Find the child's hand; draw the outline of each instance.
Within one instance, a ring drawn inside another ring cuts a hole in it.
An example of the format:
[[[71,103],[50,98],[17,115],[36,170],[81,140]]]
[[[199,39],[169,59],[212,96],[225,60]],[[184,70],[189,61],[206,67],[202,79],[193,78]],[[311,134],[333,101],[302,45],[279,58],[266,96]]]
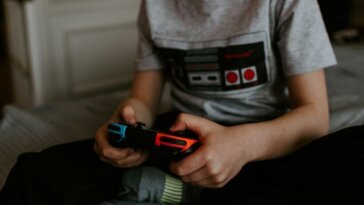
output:
[[[171,128],[171,131],[180,131],[188,129],[196,133],[199,137],[201,141],[201,146],[193,153],[181,161],[171,165],[171,170],[182,178],[183,181],[199,185],[205,187],[215,188],[224,186],[228,182],[235,176],[248,161],[247,150],[247,143],[243,141],[240,136],[233,136],[229,127],[225,127],[203,118],[187,114],[181,114],[177,119],[175,123]]]
[[[117,116],[121,116],[126,122],[130,124],[134,124],[137,122],[134,110],[130,106],[126,106],[120,109],[120,113],[116,115],[110,121],[97,130],[94,148],[95,152],[99,155],[101,160],[106,162],[116,167],[124,168],[133,167],[137,166],[141,164],[148,158],[148,154],[146,151],[137,149],[129,148],[121,148],[123,149],[112,147],[109,143],[107,137],[107,127],[108,123],[112,122],[116,122],[120,120]]]

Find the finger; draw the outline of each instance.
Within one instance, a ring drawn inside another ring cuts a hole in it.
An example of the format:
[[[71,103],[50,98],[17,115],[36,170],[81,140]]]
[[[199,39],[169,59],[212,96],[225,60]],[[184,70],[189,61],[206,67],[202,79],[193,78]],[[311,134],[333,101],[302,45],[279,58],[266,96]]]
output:
[[[139,165],[145,161],[147,157],[147,154],[143,152],[139,152],[139,151],[131,154],[125,158],[123,159],[113,160],[102,158],[105,160],[110,164],[115,167],[127,168],[134,167]]]
[[[198,149],[190,155],[185,158],[181,161],[177,162],[171,164],[170,168],[172,172],[181,177],[189,175],[205,166],[210,158],[204,156],[204,149],[205,148],[201,147]]]
[[[206,171],[205,167],[201,167],[200,169],[196,170],[196,171],[189,174],[181,177],[181,179],[185,182],[196,184],[199,182],[204,180],[210,178],[207,171]]]
[[[206,160],[205,161],[204,165],[200,168],[188,174],[181,176],[183,180],[187,182],[196,183],[200,181],[202,181],[208,178],[215,179],[216,181],[221,180],[221,176],[226,172],[225,168],[221,163],[214,161],[213,161],[209,158],[203,157],[202,160]],[[199,160],[201,161],[201,158],[195,157],[197,158],[192,160]],[[193,161],[191,162],[194,163]]]
[[[125,168],[133,167],[138,165],[142,163],[147,159],[148,155],[148,153],[146,151],[138,150],[133,153],[129,155],[125,158],[120,160],[117,162],[119,166],[121,166]]]
[[[114,166],[118,166],[123,164],[125,159],[129,158],[130,154],[131,155],[133,154],[131,153],[128,155],[127,155],[122,158],[114,158],[106,157],[102,155],[99,156],[99,158],[103,161],[108,163]]]
[[[111,160],[118,160],[126,158],[134,152],[132,148],[125,148],[119,149],[121,148],[115,148],[111,146],[103,147],[102,148],[96,144],[95,145],[95,150],[98,155],[106,159]]]
[[[105,134],[106,132],[106,125],[103,125],[96,133],[95,139],[94,150],[100,155],[102,154],[102,150],[104,149],[108,149],[112,146],[109,143]]]
[[[111,159],[113,160],[105,158],[101,156],[100,155],[99,159],[104,162],[114,167],[123,168],[127,168],[125,167],[124,167],[122,163],[117,160]]]
[[[122,109],[121,114],[121,116],[127,123],[132,124],[136,124],[137,122],[135,113],[132,107],[130,106],[126,106]]]
[[[224,186],[229,181],[225,180],[220,180],[220,181],[218,180],[214,177],[210,177],[203,179],[199,181],[191,182],[191,183],[207,188],[220,188]]]
[[[228,173],[223,171],[221,172],[214,172],[216,173],[211,172],[211,169],[206,166],[189,175],[181,177],[184,182],[195,184],[206,187],[212,188],[216,188],[224,186],[229,180]]]

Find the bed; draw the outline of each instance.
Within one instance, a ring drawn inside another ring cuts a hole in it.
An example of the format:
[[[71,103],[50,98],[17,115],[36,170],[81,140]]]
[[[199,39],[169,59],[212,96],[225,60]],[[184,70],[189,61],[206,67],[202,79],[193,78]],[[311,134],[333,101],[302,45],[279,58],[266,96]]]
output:
[[[116,108],[119,102],[128,95],[128,91],[114,91],[72,101],[54,103],[37,108],[30,111],[23,111],[12,105],[5,106],[1,113],[0,126],[0,188],[2,187],[11,168],[14,164],[18,155],[23,152],[40,150],[51,145],[89,138],[93,137],[96,129],[106,121]],[[364,124],[364,88],[363,84],[364,80],[364,42],[354,44],[336,45],[334,47],[339,64],[326,70],[329,100],[331,116],[330,121],[330,133],[345,127]],[[166,94],[163,101],[163,109],[168,109],[169,105],[169,100]]]

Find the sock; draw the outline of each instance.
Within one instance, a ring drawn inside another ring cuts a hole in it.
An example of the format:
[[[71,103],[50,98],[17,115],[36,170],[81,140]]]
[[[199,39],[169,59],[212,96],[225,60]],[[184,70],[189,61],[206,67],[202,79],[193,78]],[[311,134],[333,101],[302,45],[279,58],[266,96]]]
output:
[[[183,183],[181,180],[171,176],[167,174],[165,174],[165,180],[163,193],[161,199],[161,203],[164,204],[181,204],[182,200],[183,190]]]
[[[167,174],[157,168],[145,166],[141,166],[124,171],[122,178],[122,187],[119,193],[119,199],[124,201],[149,202],[156,202],[164,204],[188,204],[195,203],[198,201],[201,188],[193,185],[182,182],[181,180],[177,178]]]
[[[165,184],[161,200],[162,205],[163,204],[198,204],[200,197],[200,193],[202,189],[201,187],[194,185],[186,183],[179,179],[174,177],[167,174],[165,174],[166,178],[165,180]]]

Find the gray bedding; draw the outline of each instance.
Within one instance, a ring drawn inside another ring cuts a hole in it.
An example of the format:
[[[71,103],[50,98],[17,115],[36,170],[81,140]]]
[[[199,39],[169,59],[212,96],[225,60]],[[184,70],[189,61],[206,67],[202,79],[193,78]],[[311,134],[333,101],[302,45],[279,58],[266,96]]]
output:
[[[60,103],[44,106],[29,112],[23,111],[13,106],[8,106],[4,108],[2,112],[3,116],[0,122],[0,188],[2,187],[9,171],[15,162],[18,155],[23,152],[40,150],[51,145],[89,138],[93,137],[97,128],[105,122],[116,108],[118,104],[127,94],[127,92],[114,92],[79,100]],[[330,122],[330,128],[331,132],[346,127],[355,125],[364,124],[364,43],[356,45],[335,46],[335,50],[338,59],[339,65],[326,70],[331,117]],[[167,103],[168,99],[163,102]],[[162,106],[165,108],[169,106]]]

